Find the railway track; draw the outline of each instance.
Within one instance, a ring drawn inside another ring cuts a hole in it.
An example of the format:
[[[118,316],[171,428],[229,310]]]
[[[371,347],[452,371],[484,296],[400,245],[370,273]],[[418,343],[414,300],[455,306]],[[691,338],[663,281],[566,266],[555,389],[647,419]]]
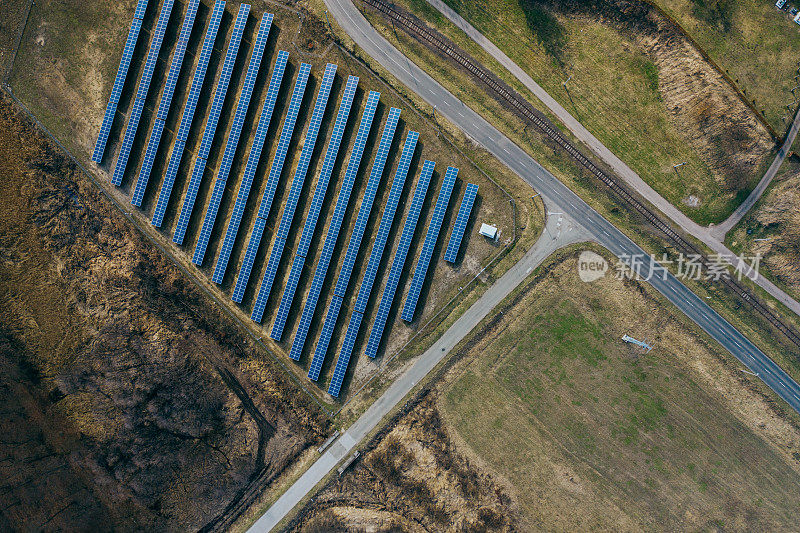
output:
[[[668,239],[678,251],[686,255],[699,256],[704,266],[716,265],[696,246],[629,191],[619,180],[605,171],[579,150],[555,125],[518,93],[501,82],[487,69],[475,61],[468,55],[448,42],[442,35],[420,23],[417,19],[395,9],[390,3],[383,0],[359,0],[364,4],[376,10],[406,32],[452,59],[482,83],[521,118],[536,126],[542,133],[615,193],[629,208],[639,214]],[[750,290],[732,276],[720,277],[719,282],[734,292],[744,303],[752,308],[800,349],[800,334],[788,325]]]

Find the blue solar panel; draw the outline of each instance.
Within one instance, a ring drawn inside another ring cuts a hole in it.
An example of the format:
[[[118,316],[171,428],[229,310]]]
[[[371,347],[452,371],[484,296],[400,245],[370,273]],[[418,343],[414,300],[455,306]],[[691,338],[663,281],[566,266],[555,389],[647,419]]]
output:
[[[339,108],[332,134],[328,146],[321,171],[315,189],[310,208],[307,214],[298,250],[292,264],[291,273],[297,273],[296,279],[291,276],[285,288],[277,315],[270,334],[271,338],[279,341],[282,337],[282,333],[291,307],[299,279],[299,274],[303,268],[306,256],[313,236],[335,163],[344,131],[351,109],[359,78],[354,76],[349,76]]]
[[[147,57],[142,77],[139,83],[132,110],[112,177],[112,183],[117,186],[121,185],[124,174],[144,107],[165,32],[173,6],[174,0],[164,0]]]
[[[146,8],[148,4],[148,0],[138,0],[137,5],[135,12],[134,17],[141,20],[145,18],[144,17],[146,12]]]
[[[326,68],[306,135],[298,164],[283,212],[277,235],[282,240],[288,239],[291,224],[302,190],[327,104],[328,99],[337,68],[335,64],[328,64]],[[260,324],[282,256],[283,250],[282,245],[280,249],[273,247],[270,256],[269,262],[260,286],[251,318]]]
[[[99,164],[102,160],[119,100],[142,25],[142,19],[149,0],[139,0],[133,20],[126,41],[107,107],[93,153],[92,160]]]
[[[365,352],[370,358],[375,358],[382,338],[390,310],[398,287],[399,282],[427,191],[435,164],[434,162],[425,160],[415,191],[411,205],[404,224],[400,241],[397,248],[371,331]]]
[[[257,77],[273,18],[272,14],[267,13],[263,17],[260,24],[245,80],[238,102],[232,126],[228,138],[212,196],[212,200],[207,209],[199,237],[192,260],[198,266],[202,265],[203,260],[214,225],[219,207],[225,188],[226,182],[232,166],[247,113],[254,85]]]
[[[200,0],[191,0],[188,6],[176,48],[171,63],[167,80],[159,105],[156,118],[148,142],[144,160],[136,184],[131,203],[135,206],[140,207],[145,193],[170,107],[175,88],[179,77],[188,42],[195,19]]]
[[[276,63],[273,70],[266,98],[262,108],[256,131],[236,200],[228,225],[212,279],[216,283],[222,283],[235,242],[259,162],[277,98],[289,56],[288,52],[279,51]]]
[[[401,109],[391,108],[382,136],[359,210],[334,292],[341,297],[344,297],[357,257],[366,227],[372,211],[374,200],[382,178],[386,162],[400,115]]]
[[[382,177],[386,161],[400,114],[400,109],[391,108],[381,139],[373,166],[359,210],[354,228],[350,238],[345,256],[334,291],[335,295],[343,299],[352,273],[369,217],[372,211],[374,199]],[[312,365],[312,369],[315,364],[321,368],[327,353],[334,327],[338,318],[338,310],[329,309],[325,319],[325,323],[316,347]]]
[[[317,353],[327,353],[330,341],[332,337],[338,315],[340,311],[343,301],[338,295],[333,295],[323,326],[321,335],[316,348],[314,357],[309,369],[308,376],[312,381],[317,381],[324,361],[324,357],[318,357]]]
[[[437,200],[422,249],[405,303],[401,317],[408,322],[413,320],[418,301],[438,237],[444,217],[448,207],[449,201],[458,171],[456,167],[448,167]]]
[[[211,56],[221,20],[224,12],[225,0],[218,0],[215,4],[205,36],[197,66],[194,73],[190,90],[182,116],[175,144],[174,144],[152,220],[152,224],[156,227],[160,227],[163,221],[177,174],[181,162],[196,108],[205,78],[209,61]]]
[[[376,108],[380,97],[380,92],[370,91],[357,135],[339,193],[331,222],[328,228],[322,252],[316,268],[309,295],[306,302],[298,330],[293,341],[290,357],[295,360],[299,360],[308,332],[309,326],[315,310],[317,301],[322,288],[338,237],[351,194],[354,183],[360,164],[366,142],[368,138]]]
[[[366,270],[358,294],[354,311],[351,316],[344,342],[338,357],[333,377],[328,391],[332,396],[337,397],[350,360],[358,331],[368,302],[398,205],[405,183],[408,171],[416,146],[419,134],[412,131],[407,135],[402,153],[389,195],[374,242]]]
[[[257,217],[264,220],[268,218],[274,196],[282,171],[295,126],[296,121],[303,99],[311,66],[302,62],[296,81],[287,114],[268,178],[266,187],[260,203]],[[261,242],[261,234],[253,233],[248,242],[247,252],[235,286],[232,298],[236,303],[241,303],[248,283],[254,260]]]
[[[340,391],[350,358],[350,354],[352,354],[363,317],[362,313],[355,311],[351,315],[344,341],[328,390],[329,395],[338,398]],[[346,353],[346,359],[342,358]]]
[[[444,258],[447,261],[452,263],[456,262],[463,237],[478,191],[478,185],[469,183],[467,185],[459,210]]]
[[[419,136],[418,132],[410,131],[406,138],[403,150],[383,213],[377,233],[375,238],[366,270],[360,286],[355,308],[356,312],[365,313],[367,305],[389,235],[406,180],[408,171],[413,157]]]
[[[248,4],[241,4],[237,16],[220,75],[217,84],[210,112],[206,123],[197,158],[194,165],[204,167],[209,155],[235,63],[250,7]],[[173,240],[176,244],[181,245],[184,240],[202,178],[203,172],[193,170],[191,180],[182,205]]]

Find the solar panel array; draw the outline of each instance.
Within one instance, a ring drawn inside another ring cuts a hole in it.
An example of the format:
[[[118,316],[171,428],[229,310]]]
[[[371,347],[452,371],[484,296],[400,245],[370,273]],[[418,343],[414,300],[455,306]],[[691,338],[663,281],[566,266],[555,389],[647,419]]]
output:
[[[426,160],[423,166],[403,228],[400,241],[397,248],[371,331],[365,352],[371,358],[375,358],[384,333],[386,324],[413,237],[435,165],[434,162]]]
[[[187,100],[182,116],[177,135],[172,151],[152,220],[152,224],[157,228],[162,225],[174,183],[183,155],[196,108],[203,86],[209,62],[220,24],[224,12],[225,0],[218,0],[215,4],[205,36],[204,41]]]
[[[184,198],[175,232],[172,241],[179,245],[183,243],[203,175],[227,92],[250,8],[249,4],[241,4],[237,16],[220,75],[216,87],[213,101],[192,173],[188,188]]]
[[[287,51],[279,51],[278,55],[272,74],[266,98],[262,108],[255,134],[235,203],[228,225],[212,278],[215,283],[221,284],[232,252],[259,162],[284,74],[289,55]]]
[[[448,167],[437,200],[418,262],[414,274],[401,316],[402,319],[409,322],[413,320],[418,301],[438,237],[445,214],[447,210],[452,190],[459,170],[454,167]]]
[[[277,185],[281,174],[305,91],[310,71],[311,65],[302,62],[297,78],[287,114],[267,182],[258,211],[257,220],[263,221],[260,225],[260,231],[255,231],[251,234],[244,260],[238,276],[232,297],[233,302],[241,303],[245,292],[254,261],[260,245],[264,227],[269,214]]]
[[[192,262],[198,266],[202,264],[218,211],[220,202],[222,198],[240,139],[242,129],[244,125],[256,79],[260,68],[264,50],[273,20],[273,14],[267,13],[262,18],[256,38],[242,90],[240,94],[232,126],[228,138],[220,167],[215,181],[210,204],[207,209],[193,257]]]
[[[101,164],[104,153],[126,77],[142,25],[143,20],[149,0],[138,0],[133,20],[126,40],[121,59],[101,126],[91,160]]]
[[[325,241],[297,331],[291,348],[290,357],[295,360],[299,360],[318,301],[349,201],[355,180],[380,96],[378,92],[372,90],[369,94],[361,122],[340,189],[333,215],[327,231]]]
[[[317,343],[309,374],[312,380],[317,381],[328,350],[339,312],[349,282],[372,209],[375,196],[379,187],[400,114],[401,110],[396,108],[391,108],[383,131],[377,152],[359,210],[354,228],[350,238],[343,263],[335,286],[333,300],[327,313],[321,335]]]
[[[478,185],[469,183],[467,185],[451,235],[444,258],[448,262],[452,263],[456,262],[465,230],[471,214],[475,199],[476,199],[478,190]]]
[[[145,105],[147,96],[165,32],[172,10],[174,0],[164,0],[146,60],[142,76],[139,83],[133,106],[124,135],[123,140],[111,181],[116,186],[120,186],[125,171],[143,109]]]
[[[283,293],[277,315],[270,334],[271,338],[280,341],[303,268],[330,180],[350,111],[359,80],[357,76],[349,76],[339,108],[336,120],[310,206],[304,225],[300,243],[291,267],[290,275]]]
[[[350,318],[344,342],[339,354],[333,376],[327,392],[334,397],[338,397],[366,308],[388,238],[401,195],[404,188],[409,167],[413,157],[419,134],[411,130],[407,135],[386,205],[384,206],[383,213],[370,255],[367,267],[357,296],[355,308]]]
[[[329,63],[326,67],[308,129],[304,140],[300,158],[284,208],[277,234],[278,239],[284,243],[288,239],[295,211],[300,197],[325,111],[336,72],[337,66]],[[283,246],[274,245],[271,251],[269,262],[261,283],[251,316],[252,319],[260,324],[283,253]]]
[[[177,84],[188,43],[194,23],[200,0],[191,0],[187,6],[187,10],[173,57],[171,63],[165,87],[161,97],[156,117],[148,142],[143,163],[140,169],[131,202],[133,206],[141,207],[143,199],[152,169],[171,104],[173,95]]]

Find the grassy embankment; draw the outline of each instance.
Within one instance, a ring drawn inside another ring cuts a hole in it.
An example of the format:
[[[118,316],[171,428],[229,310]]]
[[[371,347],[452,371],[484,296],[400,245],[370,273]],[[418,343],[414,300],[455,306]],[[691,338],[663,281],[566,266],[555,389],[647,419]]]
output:
[[[742,116],[755,120],[733,91],[701,56],[684,41],[662,30],[654,32],[636,15],[627,15],[618,21],[611,17],[592,17],[576,6],[574,11],[558,12],[542,2],[520,2],[513,0],[466,2],[453,0],[448,3],[514,60],[591,132],[665,198],[701,224],[721,221],[729,215],[757,182],[771,157],[769,137],[764,127],[747,130],[758,133],[757,147],[739,142],[750,133],[733,132]],[[431,9],[424,0],[411,0],[404,3],[414,12],[423,13]],[[739,164],[730,154],[747,151],[747,163]],[[724,125],[726,114],[737,113],[737,120]],[[690,198],[699,200],[699,206],[692,207]],[[677,172],[673,164],[686,162]],[[692,101],[701,95],[702,102]]]

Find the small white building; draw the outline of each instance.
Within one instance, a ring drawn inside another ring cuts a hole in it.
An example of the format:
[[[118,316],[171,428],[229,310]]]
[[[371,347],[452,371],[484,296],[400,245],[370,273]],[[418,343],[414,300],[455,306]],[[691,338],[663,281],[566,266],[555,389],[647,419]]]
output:
[[[482,222],[479,232],[482,235],[491,239],[496,239],[498,231],[497,227]]]
[[[788,0],[777,0],[775,6],[779,9],[783,9],[787,1]]]

